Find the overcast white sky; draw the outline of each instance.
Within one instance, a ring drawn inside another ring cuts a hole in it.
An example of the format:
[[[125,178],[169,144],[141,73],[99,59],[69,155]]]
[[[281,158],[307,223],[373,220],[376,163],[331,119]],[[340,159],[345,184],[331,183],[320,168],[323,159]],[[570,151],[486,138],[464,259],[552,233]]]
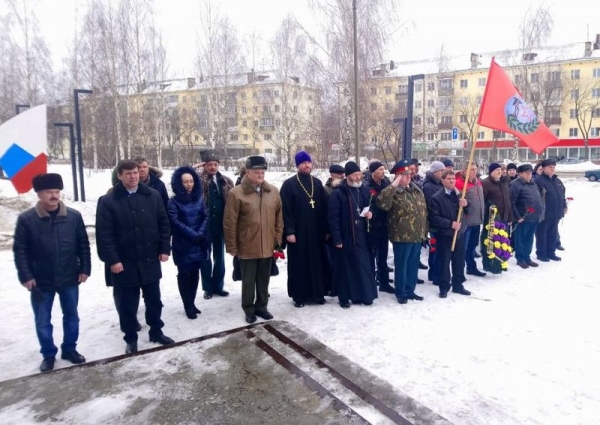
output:
[[[517,47],[518,28],[528,7],[534,8],[543,3],[550,6],[555,23],[551,44],[562,44],[586,41],[589,27],[590,40],[600,31],[600,1],[582,0],[552,0],[544,1],[502,0],[498,1],[482,0],[429,1],[425,0],[401,0],[400,21],[410,22],[405,31],[399,31],[390,47],[386,60],[404,60],[434,57],[443,42],[447,52],[454,55],[484,52]],[[162,29],[167,44],[173,75],[177,77],[193,76],[196,51],[196,36],[200,0],[155,0],[157,11],[157,22]],[[260,33],[265,41],[270,39],[285,16],[291,13],[307,28],[316,28],[314,15],[305,0],[212,0],[220,5],[222,13],[227,13],[243,38],[254,32]],[[74,29],[75,6],[84,4],[84,0],[41,0],[37,14],[56,63],[66,54],[65,42],[72,36]]]

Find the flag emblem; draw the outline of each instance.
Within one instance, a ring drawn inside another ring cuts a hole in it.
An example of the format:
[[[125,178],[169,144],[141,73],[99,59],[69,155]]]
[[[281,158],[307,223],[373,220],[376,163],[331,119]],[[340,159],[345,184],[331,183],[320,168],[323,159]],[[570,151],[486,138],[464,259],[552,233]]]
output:
[[[536,115],[526,102],[522,98],[517,92],[510,98],[509,98],[505,106],[505,113],[507,124],[512,130],[525,135],[534,133],[539,127],[540,123]]]

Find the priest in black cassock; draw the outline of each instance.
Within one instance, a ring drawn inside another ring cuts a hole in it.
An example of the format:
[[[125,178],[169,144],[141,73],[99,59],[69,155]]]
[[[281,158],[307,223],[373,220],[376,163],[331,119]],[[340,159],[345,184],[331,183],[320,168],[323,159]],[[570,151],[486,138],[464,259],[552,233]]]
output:
[[[328,218],[332,241],[336,249],[334,263],[333,275],[334,289],[337,293],[341,308],[350,308],[350,300],[354,304],[371,305],[377,296],[374,265],[372,255],[367,236],[369,229],[369,221],[372,217],[372,212],[365,208],[370,205],[369,193],[362,184],[362,173],[356,163],[349,161],[345,166],[345,172],[346,178],[330,196],[328,210]]]
[[[327,196],[321,181],[311,175],[312,167],[312,160],[309,154],[304,151],[299,151],[294,157],[298,173],[286,180],[281,187],[280,194],[282,200],[284,224],[284,243],[287,247],[288,259],[288,295],[293,299],[295,307],[300,308],[308,303],[325,304],[325,294],[331,291],[331,275],[326,251],[327,227]]]

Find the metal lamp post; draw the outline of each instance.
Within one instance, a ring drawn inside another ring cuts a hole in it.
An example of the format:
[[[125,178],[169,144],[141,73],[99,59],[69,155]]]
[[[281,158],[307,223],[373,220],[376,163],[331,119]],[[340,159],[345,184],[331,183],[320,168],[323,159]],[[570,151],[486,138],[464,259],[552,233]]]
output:
[[[77,178],[76,164],[75,141],[74,128],[72,123],[54,123],[54,127],[66,127],[69,129],[70,147],[70,155],[72,172],[74,199],[77,202],[79,199],[78,187]]]
[[[403,156],[404,159],[410,160],[412,152],[412,135],[413,119],[414,87],[414,81],[418,80],[422,80],[425,78],[424,74],[416,74],[408,77],[407,115],[407,119],[405,129],[402,146]]]
[[[75,124],[77,135],[77,150],[79,173],[80,178],[81,196],[81,201],[86,202],[85,193],[84,177],[83,166],[82,139],[81,132],[80,112],[79,107],[79,94],[91,94],[94,92],[92,90],[82,89],[74,89]]]

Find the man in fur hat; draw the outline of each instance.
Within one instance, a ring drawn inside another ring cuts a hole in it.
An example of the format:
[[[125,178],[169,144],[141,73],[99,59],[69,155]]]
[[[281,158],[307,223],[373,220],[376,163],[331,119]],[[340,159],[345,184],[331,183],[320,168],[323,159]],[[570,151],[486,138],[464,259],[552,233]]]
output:
[[[20,214],[16,225],[13,248],[15,264],[20,282],[31,294],[31,303],[35,318],[36,333],[40,344],[43,360],[40,366],[40,371],[45,372],[53,369],[58,348],[54,345],[51,318],[52,308],[56,293],[58,294],[63,315],[63,342],[61,346],[61,358],[75,364],[84,363],[85,359],[76,349],[79,332],[78,302],[79,294],[79,284],[85,282],[91,273],[91,262],[90,247],[84,223],[80,213],[73,209],[66,207],[60,199],[60,193],[63,188],[63,181],[59,174],[48,173],[37,175],[33,180],[33,187],[39,199],[36,206]]]
[[[223,233],[223,221],[225,206],[229,192],[234,186],[232,180],[219,172],[220,158],[215,149],[201,152],[201,163],[196,165],[196,168],[201,167],[199,175],[203,183],[204,200],[209,212],[209,231],[212,247],[212,259],[203,260],[200,268],[202,285],[204,292],[204,299],[210,299],[215,295],[224,297],[229,295],[229,292],[224,290],[225,263],[225,249]]]

